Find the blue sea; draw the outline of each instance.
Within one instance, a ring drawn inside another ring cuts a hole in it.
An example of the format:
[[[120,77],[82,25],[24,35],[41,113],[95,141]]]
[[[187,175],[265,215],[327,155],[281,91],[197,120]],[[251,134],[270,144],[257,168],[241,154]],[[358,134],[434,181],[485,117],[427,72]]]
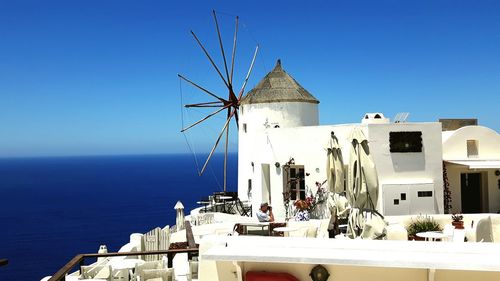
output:
[[[77,254],[97,252],[100,244],[106,244],[109,251],[116,251],[129,240],[129,234],[138,232],[143,233],[157,226],[173,225],[175,221],[174,206],[178,199],[183,203],[187,211],[196,207],[196,203],[201,197],[222,189],[222,155],[216,155],[211,162],[212,169],[208,169],[202,177],[198,176],[193,156],[188,154],[174,154],[170,155],[138,156],[101,156],[37,158],[10,158],[0,159],[0,258],[9,258],[9,264],[0,268],[0,281],[23,280],[39,280],[45,276],[51,275]],[[236,191],[237,175],[237,154],[230,154],[228,165],[228,191]]]

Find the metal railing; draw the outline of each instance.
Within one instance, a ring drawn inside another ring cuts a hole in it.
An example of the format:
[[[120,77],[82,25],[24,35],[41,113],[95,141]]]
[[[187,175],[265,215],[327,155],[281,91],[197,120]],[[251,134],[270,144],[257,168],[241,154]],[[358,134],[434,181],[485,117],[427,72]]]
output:
[[[173,259],[176,254],[181,253],[188,253],[189,258],[193,255],[199,253],[199,249],[195,243],[190,223],[186,219],[185,225],[186,229],[187,249],[174,249],[153,251],[131,252],[98,253],[80,254],[76,256],[54,274],[48,281],[58,281],[65,280],[67,274],[78,265],[81,266],[85,265],[85,259],[88,258],[112,257],[123,256],[133,256],[156,255],[167,255],[168,259],[167,264],[168,268],[172,268],[173,264]]]
[[[132,256],[155,255],[166,254],[168,258],[168,267],[172,269],[172,264],[173,258],[176,254],[181,253],[195,254],[199,252],[199,248],[190,248],[186,249],[181,249],[163,250],[155,251],[133,252],[109,253],[104,253],[100,254],[96,253],[86,254],[80,254],[76,256],[54,274],[48,281],[56,281],[65,280],[66,275],[73,269],[78,265],[83,267],[86,258],[112,257],[123,256]]]

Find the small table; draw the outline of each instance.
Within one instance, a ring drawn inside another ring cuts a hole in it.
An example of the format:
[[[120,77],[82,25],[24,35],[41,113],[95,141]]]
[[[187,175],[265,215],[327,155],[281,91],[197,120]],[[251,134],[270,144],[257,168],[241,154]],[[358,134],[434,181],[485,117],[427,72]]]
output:
[[[431,231],[427,232],[421,232],[416,234],[416,236],[423,238],[425,238],[426,241],[429,241],[429,239],[432,239],[432,241],[436,241],[438,239],[448,238],[451,236],[438,231]]]
[[[141,265],[145,263],[145,261],[140,259],[121,259],[119,260],[113,260],[109,262],[109,265],[114,269],[134,269],[136,265]]]

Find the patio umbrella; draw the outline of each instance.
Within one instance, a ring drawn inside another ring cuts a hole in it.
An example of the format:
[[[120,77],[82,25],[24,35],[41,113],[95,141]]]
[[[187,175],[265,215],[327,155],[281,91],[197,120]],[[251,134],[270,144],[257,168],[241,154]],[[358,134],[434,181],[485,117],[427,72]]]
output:
[[[375,165],[372,159],[367,139],[360,128],[356,126],[351,133],[351,147],[349,165],[347,195],[349,202],[352,207],[348,220],[348,235],[353,238],[359,235],[366,239],[378,239],[385,235],[385,225],[383,218],[379,217],[376,208],[378,197],[378,179]],[[368,228],[364,228],[368,221]]]
[[[347,196],[349,201],[353,207],[361,209],[370,209],[375,210],[378,198],[378,179],[375,165],[371,156],[367,140],[360,128],[357,127],[353,129],[351,134],[352,144],[350,153],[348,181]]]
[[[344,166],[341,149],[339,143],[338,145],[338,140],[333,131],[331,133],[331,137],[329,140],[327,150],[327,162],[326,166],[327,176],[327,180],[328,188],[330,192],[339,193],[344,193]]]
[[[184,207],[183,205],[179,200],[174,207],[174,208],[176,211],[176,231],[179,231],[185,228],[185,224]]]

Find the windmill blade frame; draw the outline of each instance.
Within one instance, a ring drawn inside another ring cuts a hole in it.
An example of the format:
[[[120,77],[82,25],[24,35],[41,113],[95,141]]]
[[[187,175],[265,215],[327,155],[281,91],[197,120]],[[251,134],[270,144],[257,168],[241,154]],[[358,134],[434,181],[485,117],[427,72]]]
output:
[[[204,172],[215,151],[219,145],[223,135],[225,134],[224,157],[224,192],[227,188],[227,171],[229,144],[230,124],[232,119],[234,119],[239,129],[239,106],[249,79],[253,69],[259,49],[257,44],[249,67],[240,90],[237,96],[233,88],[236,52],[238,35],[239,17],[235,16],[235,25],[233,37],[233,45],[231,55],[231,63],[229,68],[220,28],[216,12],[213,9],[213,18],[225,73],[225,77],[211,55],[193,30],[189,31],[198,45],[227,89],[228,93],[227,99],[220,96],[180,74],[177,75],[181,80],[186,82],[203,92],[216,99],[216,101],[211,101],[196,103],[191,103],[183,105],[184,108],[219,108],[188,126],[181,129],[181,132],[185,132],[227,109],[227,113],[225,122],[222,128],[218,134],[217,138],[209,153],[199,174],[201,176]]]

